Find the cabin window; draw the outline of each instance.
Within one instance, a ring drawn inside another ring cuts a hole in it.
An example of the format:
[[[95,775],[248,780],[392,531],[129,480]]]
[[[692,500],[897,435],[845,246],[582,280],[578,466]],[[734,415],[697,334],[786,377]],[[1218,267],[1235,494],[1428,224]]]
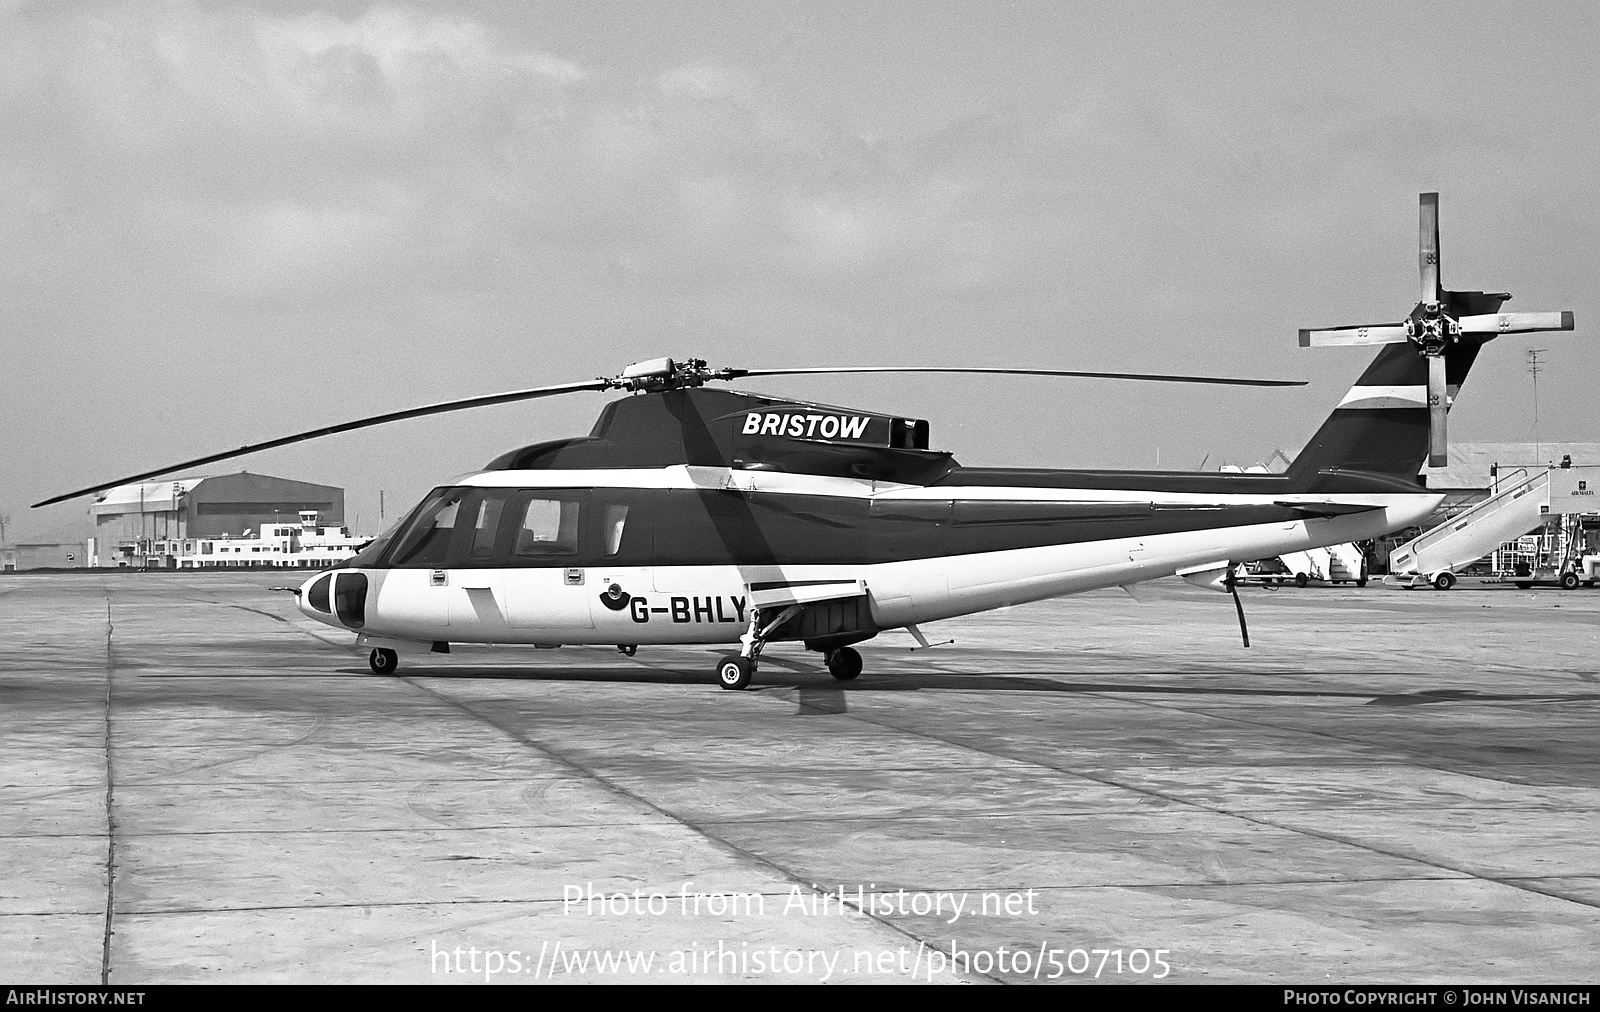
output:
[[[624,528],[629,508],[627,505],[610,504],[605,507],[603,531],[605,556],[610,557],[616,556],[620,550]]]
[[[475,514],[475,523],[471,535],[469,558],[474,561],[485,561],[493,555],[505,501],[504,494],[495,494],[491,493],[479,502]]]
[[[325,613],[331,613],[329,590],[334,576],[330,574],[320,578],[312,584],[308,592],[308,601],[311,607],[318,611]]]
[[[578,549],[579,501],[534,498],[527,501],[515,542],[514,553],[517,558],[575,555]]]
[[[342,623],[351,628],[359,629],[364,626],[365,606],[368,589],[368,581],[365,574],[358,572],[345,572],[334,575],[333,596],[334,611]]]
[[[441,489],[434,492],[415,512],[396,543],[390,558],[390,564],[395,566],[442,564],[447,557],[463,493],[455,489]]]

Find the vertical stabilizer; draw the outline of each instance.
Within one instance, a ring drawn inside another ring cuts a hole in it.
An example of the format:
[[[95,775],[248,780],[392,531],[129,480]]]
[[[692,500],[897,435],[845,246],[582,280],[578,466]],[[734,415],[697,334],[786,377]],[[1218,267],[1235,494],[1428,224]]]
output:
[[[1429,361],[1410,341],[1382,345],[1377,355],[1286,471],[1295,487],[1313,482],[1319,472],[1333,469],[1372,472],[1415,480],[1430,450]],[[1464,335],[1443,352],[1448,405],[1455,399],[1485,341],[1472,335]],[[1454,316],[1492,314],[1510,297],[1502,293],[1444,292],[1446,309]]]

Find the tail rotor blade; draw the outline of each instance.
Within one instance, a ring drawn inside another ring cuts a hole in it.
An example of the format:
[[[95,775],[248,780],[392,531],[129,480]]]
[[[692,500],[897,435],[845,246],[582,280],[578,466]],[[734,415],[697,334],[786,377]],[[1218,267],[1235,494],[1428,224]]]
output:
[[[1438,220],[1438,192],[1429,192],[1420,194],[1419,247],[1419,258],[1421,282],[1421,302],[1434,303],[1441,301],[1440,262],[1440,250]]]
[[[1459,318],[1462,333],[1485,334],[1522,333],[1544,331],[1570,331],[1574,329],[1574,314],[1569,311],[1555,312],[1520,312],[1466,316]]]
[[[1448,398],[1446,380],[1446,361],[1444,355],[1429,355],[1428,360],[1429,371],[1428,388],[1430,434],[1430,466],[1443,467],[1448,465],[1448,448],[1447,425]]]
[[[1406,328],[1401,324],[1377,325],[1334,328],[1317,330],[1303,329],[1299,331],[1299,343],[1301,347],[1357,346],[1400,343],[1407,340]]]

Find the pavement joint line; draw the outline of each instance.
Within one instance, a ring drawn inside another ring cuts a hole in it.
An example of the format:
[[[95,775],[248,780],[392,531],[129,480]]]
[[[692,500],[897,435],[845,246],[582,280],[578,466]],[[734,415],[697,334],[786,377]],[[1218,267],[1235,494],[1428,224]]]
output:
[[[1202,811],[1327,842],[1336,843],[1383,856],[1457,873],[1475,879],[1592,908],[1600,908],[1600,901],[1566,895],[1556,891],[1521,885],[1510,878],[1478,874],[1467,869],[1457,868],[1431,858],[1384,848],[1368,842],[1344,837],[1338,834],[1295,826],[1282,825],[1267,819],[1136,784],[1124,783],[1107,776],[1063,768],[1033,759],[1033,764],[1053,769],[1097,783],[1189,806]],[[1003,758],[1014,758],[998,752],[944,737],[908,729],[884,720],[873,720],[851,712],[839,715],[896,731]]]
[[[1522,883],[1540,881],[1536,876],[1488,875],[1453,867],[1438,859],[1386,848],[1328,831],[1282,824],[1260,815],[1217,809],[1223,814],[1261,825],[1270,826],[1324,841],[1341,843],[1386,856],[1416,861],[1436,868],[1459,871],[1480,880],[1593,908],[1600,908],[1600,900],[1570,895],[1551,889],[1539,889]],[[1201,711],[1201,715],[1236,723],[1360,744],[1372,747],[1375,743],[1331,734],[1316,728],[1289,728],[1268,722],[1237,716],[1221,717]],[[1496,783],[1504,782],[1494,778],[1440,766],[1436,757],[1434,762],[1418,761],[1415,765],[1440,772],[1447,772]],[[1142,705],[1188,713],[1197,712],[1180,706],[1140,699]],[[1421,750],[1421,757],[1435,757],[1436,753]]]
[[[1300,727],[1275,723],[1232,713],[1225,714],[1152,700],[1132,700],[1144,706],[1210,718],[1222,722],[1269,729],[1304,736],[1320,737],[1343,744],[1367,747],[1386,747],[1383,743],[1346,734],[1337,734],[1320,727]],[[1419,748],[1410,766],[1497,784],[1511,783],[1503,779],[1485,775],[1451,765],[1447,757],[1435,751]],[[1497,768],[1548,767],[1548,762],[1533,760],[1506,760],[1496,762]],[[1600,764],[1574,760],[1564,765],[1582,766]]]
[[[676,814],[561,753],[557,750],[474,710],[470,705],[402,676],[402,681],[459,709],[512,738],[568,766],[577,772],[616,793],[650,809],[701,837],[717,847],[775,872],[792,883],[804,887],[815,885],[806,878],[762,855],[735,844],[723,837],[708,831],[704,826]],[[928,940],[876,915],[862,911],[863,916],[890,931],[920,944],[925,944]],[[974,971],[966,976],[990,980],[997,979]]]
[[[109,986],[110,980],[111,952],[115,906],[116,846],[116,826],[114,806],[114,792],[115,784],[113,758],[112,725],[113,688],[115,669],[113,646],[114,629],[111,596],[108,588],[105,592],[106,619],[105,649],[106,653],[105,670],[106,686],[104,702],[105,798],[106,838],[106,887],[101,966],[101,986]]]
[[[1222,722],[1270,729],[1297,735],[1319,737],[1344,744],[1368,747],[1384,747],[1383,743],[1344,734],[1337,734],[1319,727],[1299,727],[1275,723],[1233,714],[1221,714],[1205,710],[1151,700],[1139,699],[1133,701],[1145,706],[1210,718]],[[1484,776],[1448,765],[1447,758],[1436,752],[1419,748],[1416,759],[1410,766],[1496,783],[1507,782],[1499,778]],[[1548,762],[1529,760],[1509,760],[1496,763],[1497,767],[1548,766]],[[1583,766],[1596,764],[1600,762],[1587,763],[1581,760],[1575,760],[1565,765]]]
[[[904,812],[891,815],[819,813],[783,817],[725,818],[702,820],[704,826],[803,825],[816,822],[864,824],[933,821],[943,823],[977,820],[985,822],[1027,819],[1154,819],[1179,815],[1173,811],[1131,812],[1110,808],[1099,811],[1032,811],[1028,812],[977,810],[959,813],[915,814]],[[436,833],[539,830],[628,828],[651,825],[652,821],[617,820],[600,822],[387,826],[336,828],[171,830],[121,831],[118,836],[124,841],[184,837],[226,836],[307,836],[357,834]],[[72,833],[0,834],[0,840],[54,839],[62,840],[98,838],[98,834]],[[1314,807],[1264,809],[1254,814],[1290,816],[1315,812]],[[1487,806],[1483,808],[1447,808],[1440,811],[1494,813],[1508,810]],[[1593,877],[1585,874],[1570,875],[1509,875],[1518,879]],[[1561,811],[1594,813],[1600,809],[1560,807]]]

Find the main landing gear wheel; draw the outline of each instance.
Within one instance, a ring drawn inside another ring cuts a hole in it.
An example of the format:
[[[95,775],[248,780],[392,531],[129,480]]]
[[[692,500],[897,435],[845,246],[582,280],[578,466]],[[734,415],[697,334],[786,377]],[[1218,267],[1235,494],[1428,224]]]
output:
[[[749,685],[753,677],[754,665],[747,659],[741,656],[728,656],[721,659],[717,666],[717,679],[722,688],[730,690],[742,690]]]
[[[1576,573],[1569,572],[1562,574],[1560,581],[1560,587],[1565,590],[1570,590],[1575,589],[1579,586],[1580,580]]]
[[[860,654],[849,646],[825,652],[825,662],[832,676],[839,680],[846,681],[855,679],[862,671],[863,663]]]
[[[1457,583],[1455,575],[1448,571],[1442,571],[1433,578],[1433,584],[1437,589],[1446,591],[1451,589]]]
[[[374,673],[381,675],[392,674],[398,668],[398,654],[393,650],[380,648],[372,650],[369,656],[369,666]]]

